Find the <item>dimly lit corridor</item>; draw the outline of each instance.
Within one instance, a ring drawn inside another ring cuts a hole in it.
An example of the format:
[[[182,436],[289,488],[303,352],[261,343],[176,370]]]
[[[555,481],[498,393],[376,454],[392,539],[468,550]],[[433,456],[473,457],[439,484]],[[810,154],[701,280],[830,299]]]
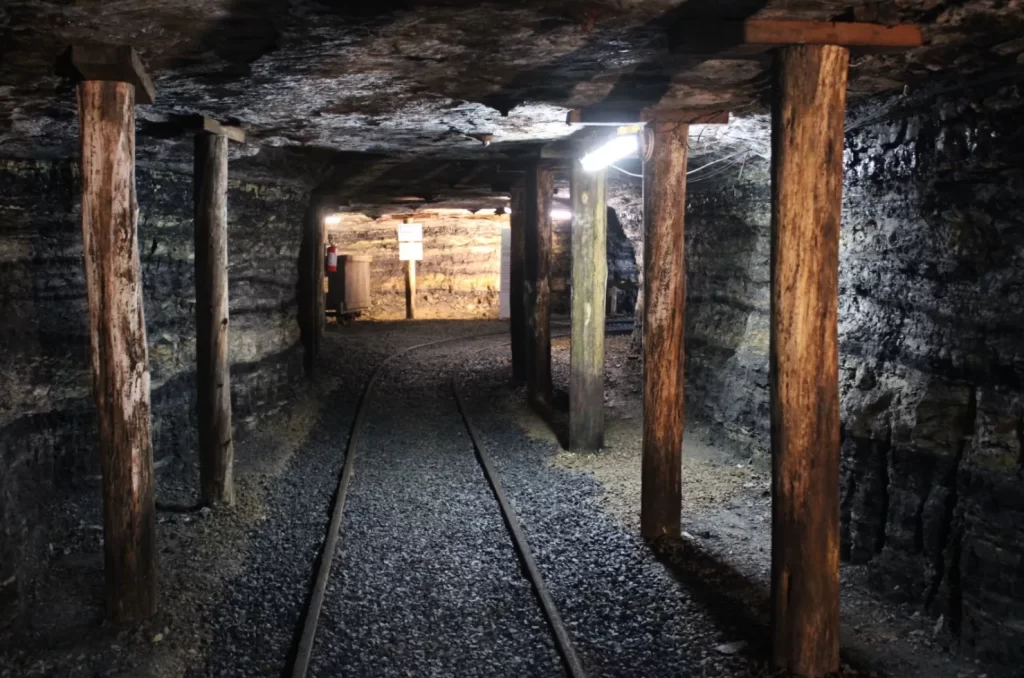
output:
[[[1024,233],[1024,5],[1018,0],[720,0],[337,1],[0,0],[0,677],[441,676],[732,676],[1016,678],[1024,658]]]

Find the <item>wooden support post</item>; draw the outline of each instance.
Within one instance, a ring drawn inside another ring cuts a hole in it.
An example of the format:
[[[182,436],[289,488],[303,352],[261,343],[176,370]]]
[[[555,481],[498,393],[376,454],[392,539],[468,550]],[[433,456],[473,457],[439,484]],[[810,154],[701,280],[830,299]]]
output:
[[[204,131],[195,135],[194,184],[195,216],[195,252],[197,391],[201,497],[207,505],[234,503],[230,370],[228,355],[228,335],[229,313],[228,290],[227,178],[228,168],[228,137]]]
[[[524,275],[526,248],[525,239],[526,235],[525,184],[520,180],[513,184],[511,191],[511,205],[510,228],[511,243],[510,252],[510,326],[513,379],[524,383],[527,376],[526,348],[527,334],[527,324],[525,316]]]
[[[304,351],[304,367],[308,376],[312,376],[315,371],[325,324],[326,302],[324,287],[325,267],[325,248],[326,230],[324,222],[325,211],[321,197],[315,193],[311,197],[304,219],[303,236],[299,257],[299,323]]]
[[[108,611],[116,621],[136,621],[150,616],[156,612],[155,517],[150,411],[150,379],[139,260],[135,187],[135,86],[128,82],[87,80],[78,85],[82,173],[82,225],[93,387],[97,411],[102,478],[106,595]]]
[[[578,163],[574,163],[571,178],[571,188],[573,211],[572,234],[572,268],[569,447],[573,451],[598,451],[603,444],[604,422],[604,403],[605,307],[607,291],[607,240],[606,171],[585,172]]]
[[[644,417],[642,463],[641,527],[643,536],[652,539],[665,535],[678,536],[680,532],[681,486],[681,455],[685,418],[684,379],[684,346],[686,279],[684,243],[688,125],[671,122],[651,123],[653,134],[653,153],[644,170],[645,196],[643,363],[644,383]]]
[[[849,50],[844,47],[803,45],[782,48],[777,55],[773,120],[770,363],[771,436],[773,467],[772,587],[774,661],[777,667],[802,676],[819,676],[839,669],[839,415],[837,311],[838,301],[838,247],[842,201],[844,125]]]
[[[533,408],[545,416],[551,411],[552,399],[550,340],[550,286],[549,279],[552,244],[551,218],[550,214],[553,195],[553,171],[548,167],[539,164],[526,172],[525,203],[526,222],[525,237],[526,251],[524,285],[524,304],[527,327],[526,351],[528,400]]]
[[[416,275],[416,260],[409,260],[405,262],[404,271],[405,275],[406,319],[410,320],[415,319]]]

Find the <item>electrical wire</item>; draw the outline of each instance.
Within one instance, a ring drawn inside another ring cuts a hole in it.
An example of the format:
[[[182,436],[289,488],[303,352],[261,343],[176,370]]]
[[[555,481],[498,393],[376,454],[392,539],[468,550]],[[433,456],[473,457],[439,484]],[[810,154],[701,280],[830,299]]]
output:
[[[638,178],[643,178],[643,174],[639,174],[628,171],[614,164],[610,164],[609,166],[618,171],[622,173],[631,177]]]

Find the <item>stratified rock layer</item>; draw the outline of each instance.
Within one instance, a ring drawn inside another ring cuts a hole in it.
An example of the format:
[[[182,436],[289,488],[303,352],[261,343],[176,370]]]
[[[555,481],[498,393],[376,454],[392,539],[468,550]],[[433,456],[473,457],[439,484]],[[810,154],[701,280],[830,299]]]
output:
[[[73,163],[0,161],[0,364],[0,483],[0,617],[16,609],[28,591],[34,569],[45,554],[48,535],[62,491],[99,472],[95,415],[89,372],[87,314],[79,214],[80,192],[77,166]],[[277,406],[301,371],[295,300],[296,263],[307,196],[290,189],[233,182],[229,189],[230,360],[236,429],[244,425],[245,419]],[[194,265],[192,177],[184,174],[140,169],[137,173],[140,254],[152,385],[153,441],[157,460],[171,454],[191,461],[196,450]]]
[[[1024,655],[1024,469],[1021,385],[1024,377],[1024,206],[1024,132],[1019,123],[1024,107],[1018,87],[996,81],[986,85],[949,87],[858,109],[849,113],[840,278],[840,372],[842,388],[842,545],[845,558],[868,565],[873,583],[888,596],[921,603],[945,619],[967,648],[985,657],[1016,661]],[[687,228],[689,292],[688,309],[687,386],[691,417],[706,419],[732,440],[765,452],[768,448],[768,355],[770,183],[764,162],[705,182],[693,182]]]

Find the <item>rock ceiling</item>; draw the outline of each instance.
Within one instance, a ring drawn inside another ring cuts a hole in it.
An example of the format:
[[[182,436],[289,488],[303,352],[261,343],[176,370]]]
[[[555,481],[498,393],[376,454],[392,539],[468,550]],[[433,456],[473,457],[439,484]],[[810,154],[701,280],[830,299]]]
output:
[[[139,162],[190,165],[190,146],[175,116],[199,113],[240,124],[248,131],[248,143],[235,147],[232,170],[313,184],[326,182],[372,192],[426,173],[443,158],[447,163],[434,176],[451,175],[464,184],[478,162],[514,158],[576,131],[564,123],[567,108],[612,100],[731,112],[740,118],[763,112],[769,83],[765,63],[696,59],[680,56],[672,28],[691,18],[762,17],[830,19],[870,10],[864,2],[792,0],[520,0],[514,3],[465,0],[8,0],[0,6],[0,155],[30,157],[70,156],[76,154],[77,132],[73,87],[57,66],[61,53],[71,43],[104,42],[134,45],[157,84],[157,103],[137,108]],[[851,70],[851,97],[863,97],[917,83],[933,72],[968,74],[1024,60],[1024,0],[898,0],[881,4],[879,21],[923,23],[929,45],[906,54],[855,58]]]

